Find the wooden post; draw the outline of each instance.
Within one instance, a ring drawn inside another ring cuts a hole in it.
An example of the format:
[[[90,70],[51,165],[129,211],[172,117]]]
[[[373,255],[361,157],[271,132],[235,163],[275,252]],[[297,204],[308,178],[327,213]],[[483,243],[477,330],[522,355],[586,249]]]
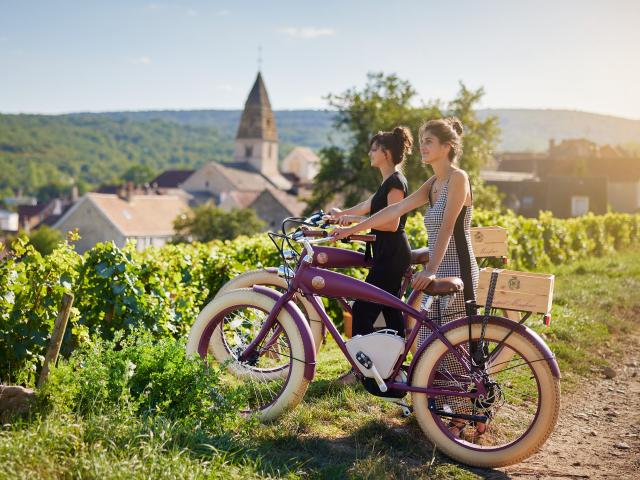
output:
[[[56,320],[52,334],[51,341],[46,355],[41,373],[37,385],[40,388],[45,382],[49,372],[49,367],[51,364],[55,365],[60,349],[66,328],[72,305],[73,305],[74,295],[70,293],[64,293],[62,298],[61,307]]]

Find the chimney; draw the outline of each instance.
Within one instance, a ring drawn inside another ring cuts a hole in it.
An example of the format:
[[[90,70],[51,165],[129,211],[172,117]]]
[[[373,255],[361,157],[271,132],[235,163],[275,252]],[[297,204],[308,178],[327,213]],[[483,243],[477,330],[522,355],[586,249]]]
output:
[[[556,145],[555,139],[551,138],[548,143],[548,150],[550,154],[555,147]]]
[[[128,181],[126,185],[125,196],[125,198],[127,202],[131,202],[134,194],[134,185],[132,181]]]
[[[79,197],[79,193],[77,185],[74,183],[71,190],[71,204],[76,203]]]

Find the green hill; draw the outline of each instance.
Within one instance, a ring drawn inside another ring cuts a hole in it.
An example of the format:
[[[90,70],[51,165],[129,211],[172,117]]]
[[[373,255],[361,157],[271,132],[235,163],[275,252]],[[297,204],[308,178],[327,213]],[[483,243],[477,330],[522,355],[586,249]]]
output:
[[[500,126],[502,133],[502,140],[497,150],[502,151],[546,151],[550,139],[586,138],[600,144],[623,145],[633,143],[640,145],[640,121],[612,116],[576,111],[566,110],[496,109],[485,109],[479,111],[479,116],[483,118],[489,115],[497,116],[500,120]]]
[[[170,168],[197,167],[209,161],[230,161],[233,155],[233,143],[241,112],[237,110],[162,111],[85,113],[61,115],[0,115],[0,198],[21,187],[25,193],[34,193],[38,187],[54,181],[68,182],[71,177],[95,186],[116,180],[133,165],[145,165],[157,172]],[[480,117],[495,115],[499,117],[503,136],[498,151],[541,151],[546,149],[550,138],[557,139],[585,137],[602,144],[640,144],[640,121],[576,111],[546,110],[501,109],[479,111]],[[339,144],[343,137],[332,132],[333,112],[313,110],[275,111],[279,134],[281,159],[295,145],[305,145],[317,150],[329,144],[330,134]]]

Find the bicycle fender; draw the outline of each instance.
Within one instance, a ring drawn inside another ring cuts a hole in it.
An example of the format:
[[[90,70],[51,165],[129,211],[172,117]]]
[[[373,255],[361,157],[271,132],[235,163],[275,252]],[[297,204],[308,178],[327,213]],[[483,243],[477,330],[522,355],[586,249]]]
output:
[[[488,316],[491,322],[500,326],[513,329],[526,338],[537,348],[546,360],[553,375],[557,378],[561,378],[560,371],[555,356],[549,347],[535,331],[524,325],[502,317],[496,316]],[[484,315],[473,315],[475,316],[461,318],[450,322],[442,328],[441,333],[445,334],[452,329],[468,325],[469,318],[471,319],[472,323],[481,323],[485,317]],[[422,345],[418,349],[414,358],[418,358],[422,353],[430,344],[439,339],[433,332]],[[412,379],[413,368],[416,362],[412,362],[408,374],[408,378]]]
[[[304,360],[305,366],[304,374],[305,378],[311,381],[315,375],[316,357],[315,345],[313,339],[310,328],[298,306],[293,302],[289,300],[283,307],[291,316],[300,332],[304,346],[305,356]],[[282,295],[278,292],[272,289],[263,286],[255,285],[251,288],[256,292],[272,298],[274,301],[278,301]]]

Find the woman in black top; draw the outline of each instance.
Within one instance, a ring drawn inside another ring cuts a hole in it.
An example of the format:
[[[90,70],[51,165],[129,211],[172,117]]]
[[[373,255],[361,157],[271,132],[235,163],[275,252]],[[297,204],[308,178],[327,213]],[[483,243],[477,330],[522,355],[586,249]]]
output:
[[[377,191],[369,198],[358,205],[343,211],[334,208],[331,213],[334,219],[341,225],[363,220],[362,215],[372,215],[390,205],[402,201],[408,194],[408,185],[405,177],[399,170],[399,166],[411,149],[413,142],[411,132],[405,127],[397,127],[391,132],[380,132],[371,139],[369,155],[372,166],[380,170],[383,180]],[[366,256],[372,258],[373,264],[365,281],[399,297],[403,276],[410,263],[410,247],[404,229],[406,214],[370,231],[376,235],[376,240],[372,245],[368,244]],[[395,309],[366,301],[356,300],[353,306],[353,322],[352,331],[353,335],[364,335],[374,332],[373,325],[382,312],[387,327],[397,331],[399,335],[404,336],[404,322],[401,312]],[[350,383],[356,378],[348,374],[342,378],[344,383]]]

